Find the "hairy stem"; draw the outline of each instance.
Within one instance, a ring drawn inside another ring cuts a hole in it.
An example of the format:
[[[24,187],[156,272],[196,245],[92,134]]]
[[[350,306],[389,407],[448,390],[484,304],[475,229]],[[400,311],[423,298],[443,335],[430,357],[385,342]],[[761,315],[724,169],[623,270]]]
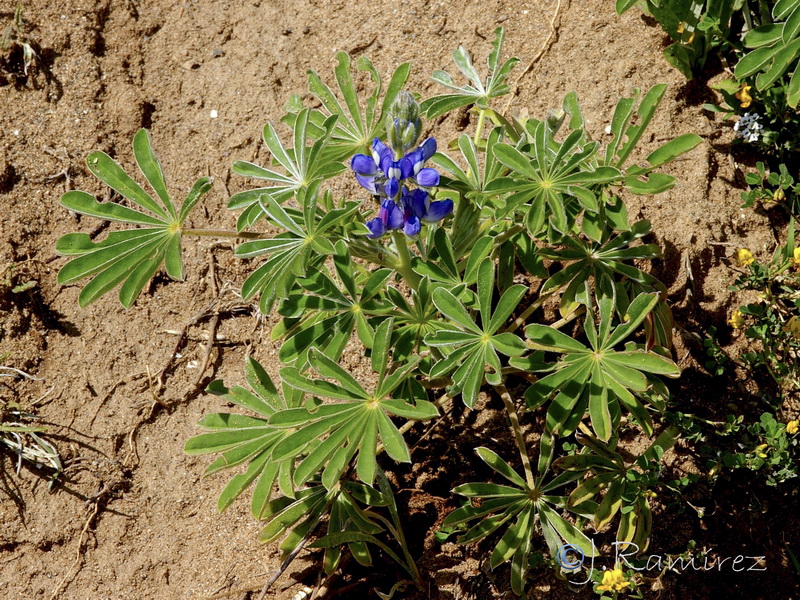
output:
[[[486,109],[480,109],[479,111],[478,122],[476,128],[474,139],[475,146],[478,147],[479,145],[479,141],[481,138],[486,115]]]
[[[204,229],[184,228],[180,232],[185,235],[189,235],[207,237],[237,238],[244,239],[267,239],[272,236],[270,234],[251,232],[237,232],[228,230]]]
[[[528,487],[532,489],[536,486],[530,460],[520,425],[518,415],[513,401],[505,385],[502,383],[495,387],[499,391],[506,408],[512,427],[514,433],[515,439],[522,462]]]
[[[557,290],[554,290],[541,296],[524,311],[521,315],[505,328],[501,332],[513,332],[522,325],[524,325],[530,315],[541,307]]]
[[[411,255],[408,248],[406,237],[402,232],[394,231],[392,234],[398,254],[399,262],[396,267],[397,271],[401,274],[406,282],[412,289],[417,290],[421,280],[419,275],[412,270],[411,263]]]

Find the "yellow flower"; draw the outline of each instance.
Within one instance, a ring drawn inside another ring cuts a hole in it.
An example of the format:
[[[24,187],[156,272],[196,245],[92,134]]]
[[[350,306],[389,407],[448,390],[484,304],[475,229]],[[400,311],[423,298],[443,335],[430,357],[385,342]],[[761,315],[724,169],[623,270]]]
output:
[[[796,247],[793,252],[793,257],[792,262],[795,268],[799,270],[800,270],[800,247]]]
[[[743,84],[739,92],[736,93],[734,97],[740,100],[740,108],[747,108],[751,105],[752,101],[752,97],[749,92],[752,86],[745,84]]]
[[[680,22],[677,27],[677,33],[682,34],[685,30],[685,22]]]
[[[786,425],[786,432],[791,435],[796,434],[800,427],[800,421],[796,420],[790,420]]]
[[[783,189],[782,188],[778,188],[773,194],[773,201],[777,203],[782,201],[785,200],[785,193]]]
[[[733,312],[731,318],[727,321],[734,329],[738,329],[742,327],[745,323],[744,314],[738,309]]]
[[[791,333],[795,338],[800,339],[800,319],[796,316],[792,316],[789,320],[782,328],[782,332]]]
[[[752,253],[748,249],[742,248],[737,251],[735,256],[735,260],[738,266],[742,267],[746,267],[753,263],[755,259]]]
[[[606,570],[603,575],[602,584],[597,587],[598,591],[611,592],[616,592],[625,591],[627,587],[632,585],[630,581],[626,581],[622,571],[619,567],[612,570]]]

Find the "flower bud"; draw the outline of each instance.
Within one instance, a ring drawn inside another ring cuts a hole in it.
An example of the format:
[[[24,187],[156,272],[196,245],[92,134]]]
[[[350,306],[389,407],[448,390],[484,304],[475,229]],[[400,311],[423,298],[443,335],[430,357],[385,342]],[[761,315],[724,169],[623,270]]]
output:
[[[400,91],[389,108],[386,118],[386,124],[387,136],[396,156],[403,156],[412,148],[416,146],[422,128],[422,124],[419,115],[419,106],[412,94],[406,91]]]

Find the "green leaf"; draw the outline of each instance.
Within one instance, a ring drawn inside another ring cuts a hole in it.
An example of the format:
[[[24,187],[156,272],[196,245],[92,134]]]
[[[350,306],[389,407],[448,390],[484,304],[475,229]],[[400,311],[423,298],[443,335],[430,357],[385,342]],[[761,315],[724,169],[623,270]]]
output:
[[[479,334],[483,332],[475,323],[461,302],[450,292],[443,288],[437,288],[433,293],[433,301],[435,306],[447,317],[469,331]]]
[[[678,377],[680,374],[680,370],[674,362],[666,358],[651,352],[637,351],[629,351],[627,352],[617,352],[608,355],[603,359],[611,362],[618,363],[637,370],[672,377]]]
[[[145,129],[141,129],[134,135],[133,148],[134,156],[139,167],[143,174],[150,184],[173,219],[177,219],[177,214],[169,196],[166,186],[163,170],[152,148],[150,136],[149,132]]]
[[[159,223],[169,221],[170,215],[138,185],[116,162],[103,152],[98,152],[89,153],[87,160],[87,166],[92,173],[115,191],[127,199],[159,216],[163,220],[158,220]],[[68,195],[74,193],[68,191]]]
[[[781,50],[782,46],[772,46],[762,47],[752,51],[745,55],[736,65],[734,69],[734,76],[740,81],[762,70],[772,61],[774,56]]]
[[[402,435],[387,416],[380,410],[377,415],[378,426],[382,443],[386,449],[387,454],[397,462],[411,462],[410,453]]]
[[[616,0],[615,9],[618,15],[621,15],[639,2],[641,0]]]
[[[653,167],[657,167],[672,161],[679,156],[693,149],[702,142],[702,138],[695,134],[684,134],[663,145],[649,155],[648,154],[647,160]]]
[[[69,210],[82,214],[106,220],[123,222],[147,226],[166,227],[166,222],[137,211],[112,202],[100,203],[93,196],[81,191],[70,191],[63,195],[59,203]]]
[[[552,327],[538,324],[531,324],[526,327],[525,332],[526,336],[537,349],[550,351],[571,352],[589,352],[589,349],[581,343],[560,331]]]
[[[493,451],[485,447],[478,447],[475,451],[482,460],[494,470],[507,479],[522,488],[528,488],[524,479],[514,471],[512,467]]]

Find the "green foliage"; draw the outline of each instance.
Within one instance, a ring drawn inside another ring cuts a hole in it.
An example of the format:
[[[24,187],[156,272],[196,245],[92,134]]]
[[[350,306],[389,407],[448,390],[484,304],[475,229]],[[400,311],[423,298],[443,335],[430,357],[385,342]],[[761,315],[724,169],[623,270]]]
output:
[[[744,36],[742,42],[749,52],[743,56],[736,65],[734,72],[735,77],[740,80],[755,76],[755,88],[763,93],[787,74],[786,101],[789,107],[796,108],[800,99],[800,73],[797,68],[800,57],[800,2],[783,0],[774,4],[772,12],[772,22],[753,29]]]
[[[78,213],[110,221],[116,221],[141,226],[137,228],[111,232],[102,242],[94,242],[87,233],[72,233],[61,237],[56,244],[56,251],[62,255],[79,257],[69,261],[58,273],[58,284],[72,283],[86,277],[95,276],[80,292],[79,303],[83,308],[120,284],[119,299],[126,308],[131,306],[145,285],[163,263],[168,276],[181,281],[184,277],[184,268],[181,257],[181,242],[183,225],[193,207],[210,188],[213,180],[207,176],[198,180],[177,210],[167,191],[164,173],[152,149],[149,133],[141,129],[134,138],[133,149],[137,164],[158,198],[153,198],[104,152],[93,152],[86,160],[91,172],[121,196],[147,212],[128,207],[119,202],[100,203],[88,193],[80,191],[69,191],[61,198],[61,204],[68,209]]]
[[[670,37],[675,42],[666,48],[663,53],[666,60],[686,77],[690,79],[701,72],[711,51],[720,52],[738,46],[731,33],[731,21],[734,14],[741,11],[747,13],[746,19],[750,19],[750,9],[746,0],[616,0],[616,12],[621,14],[638,4],[645,13],[653,17]]]
[[[800,217],[800,188],[786,165],[779,163],[777,172],[767,170],[763,162],[757,162],[756,171],[748,173],[745,177],[746,182],[750,188],[748,191],[742,192],[743,208],[753,207],[757,202],[768,209],[777,206],[787,211],[794,218]]]
[[[218,500],[221,511],[250,489],[252,514],[264,523],[261,541],[276,541],[287,558],[304,543],[324,549],[324,568],[329,574],[338,566],[344,547],[363,565],[371,565],[376,547],[420,583],[386,471],[414,460],[405,434],[414,424],[438,418],[441,401],[450,396],[475,409],[480,390],[503,399],[524,471],[524,478],[490,448],[478,449],[481,459],[512,484],[472,483],[456,486],[455,493],[480,500],[449,515],[445,525],[466,530],[461,542],[476,542],[496,531],[499,536],[490,560],[492,568],[510,560],[514,591],[523,594],[529,559],[546,547],[553,555],[562,541],[591,546],[581,528],[588,517],[603,525],[619,517],[622,538],[644,540],[649,530],[646,492],[653,484],[654,462],[642,462],[643,474],[618,461],[612,475],[620,481],[607,501],[567,502],[585,469],[574,468],[548,478],[558,439],[578,457],[569,435],[589,422],[598,438],[614,445],[626,411],[646,435],[652,434],[668,393],[659,376],[676,377],[679,369],[668,356],[672,323],[663,285],[645,267],[661,250],[641,241],[651,230],[646,220],[630,225],[622,196],[657,193],[673,187],[676,180],[659,169],[701,142],[696,135],[679,136],[649,153],[642,164],[628,164],[664,95],[663,84],[619,101],[611,121],[611,141],[604,146],[589,139],[575,92],[567,95],[560,111],[543,120],[505,118],[490,103],[509,91],[505,80],[517,59],[500,60],[504,32],[499,28],[488,60],[489,77],[482,81],[465,48],[454,52],[456,64],[471,84],[460,88],[442,71],[433,76],[451,92],[414,105],[410,95],[402,94],[407,114],[434,116],[468,105],[479,114],[477,130],[440,147],[458,149],[459,157],[433,152],[432,144],[381,155],[381,143],[350,162],[365,165],[359,180],[366,190],[356,197],[336,178],[348,169],[344,162],[385,134],[387,113],[408,77],[409,64],[397,68],[384,93],[380,77],[366,58],[357,64],[374,83],[361,101],[347,55],[338,55],[336,92],[311,70],[308,85],[320,108],[309,108],[293,97],[283,121],[293,133],[286,145],[273,123],[263,128],[271,164],[234,163],[234,172],[265,183],[230,197],[227,207],[241,211],[235,232],[193,230],[183,226],[190,209],[211,182],[202,179],[179,211],[173,207],[146,132],[137,133],[133,153],[157,196],[152,198],[103,153],[90,154],[89,166],[101,179],[148,214],[116,202],[101,204],[84,192],[69,192],[61,202],[76,211],[129,224],[94,246],[85,234],[71,234],[59,241],[59,251],[82,254],[63,268],[59,279],[65,282],[96,274],[80,295],[84,305],[121,283],[121,300],[128,307],[163,261],[170,276],[181,276],[181,235],[219,235],[240,239],[235,255],[254,262],[240,295],[282,318],[270,335],[280,344],[282,395],[256,360],[247,359],[244,371],[250,389],[213,382],[207,390],[248,412],[208,414],[199,425],[206,431],[186,442],[188,454],[218,454],[205,473],[236,469]],[[535,473],[529,462],[523,428],[536,426],[535,411],[548,403]],[[340,363],[346,349],[370,362],[369,384],[359,380]],[[423,189],[414,178],[422,172],[422,155],[444,170],[438,185]],[[560,307],[563,320],[544,319],[541,309],[548,301]],[[510,392],[526,388],[527,409],[520,413]],[[403,191],[388,199],[389,179],[400,177]],[[577,318],[575,338],[560,330]],[[615,506],[597,518],[597,506]],[[566,509],[579,517],[574,523],[562,514]],[[592,478],[609,475],[596,465]]]
[[[493,43],[493,49],[488,58],[489,75],[484,82],[472,62],[470,52],[462,46],[453,52],[453,59],[462,75],[467,78],[469,84],[462,86],[457,85],[450,74],[442,70],[433,72],[432,79],[449,89],[451,93],[430,98],[421,103],[421,110],[431,119],[461,107],[474,104],[479,108],[485,109],[489,108],[488,104],[491,99],[507,94],[510,90],[505,81],[509,73],[520,60],[516,58],[509,58],[500,64],[504,38],[504,29],[499,27],[495,31],[495,39]]]
[[[476,324],[469,312],[453,293],[444,288],[437,288],[433,294],[433,302],[439,310],[452,324],[424,338],[427,346],[443,349],[444,358],[433,367],[430,376],[436,378],[451,373],[454,383],[450,393],[460,393],[466,405],[471,408],[474,404],[477,394],[484,380],[492,385],[499,385],[502,381],[502,368],[498,352],[507,356],[520,356],[527,350],[524,342],[514,334],[498,332],[515,309],[526,291],[526,286],[515,285],[507,289],[493,308],[492,299],[495,286],[495,269],[493,261],[486,259],[478,266],[477,285],[481,326]]]
[[[800,363],[796,360],[800,349],[800,298],[797,293],[800,288],[800,249],[795,248],[794,221],[791,221],[786,244],[777,249],[769,263],[764,263],[754,260],[748,267],[748,272],[736,279],[733,291],[751,290],[759,292],[759,301],[742,306],[738,310],[746,325],[745,334],[749,339],[759,343],[760,349],[742,354],[741,359],[751,368],[756,370],[765,369],[780,387],[790,392],[800,390]]]
[[[556,495],[558,489],[575,480],[578,475],[566,473],[554,478],[547,478],[550,449],[546,446],[553,441],[545,439],[541,441],[539,467],[535,479],[526,482],[506,461],[490,449],[483,447],[475,449],[478,456],[495,472],[506,480],[506,484],[482,483],[468,483],[460,485],[453,489],[454,493],[480,501],[479,506],[469,504],[450,513],[443,523],[443,527],[474,523],[459,539],[459,543],[474,543],[496,533],[499,539],[490,557],[490,565],[492,569],[511,559],[511,585],[515,594],[523,594],[525,577],[532,548],[532,531],[538,529],[543,535],[552,556],[557,555],[559,546],[565,543],[586,549],[594,548],[590,539],[560,513],[566,507],[580,515],[580,511],[566,506],[565,497]],[[590,549],[586,556],[593,555]]]
[[[661,456],[675,443],[677,428],[667,428],[646,451],[632,461],[626,462],[620,454],[614,451],[615,439],[608,445],[590,435],[577,435],[577,440],[585,447],[582,453],[562,457],[555,461],[554,467],[580,475],[580,485],[574,489],[568,500],[568,505],[592,511],[595,529],[601,531],[620,512],[620,519],[617,531],[617,542],[632,544],[638,553],[647,550],[652,523],[650,499],[656,495],[652,490],[658,483]],[[628,547],[623,545],[620,549],[624,550]]]
[[[533,349],[559,353],[563,355],[554,367],[554,371],[531,386],[525,394],[529,409],[536,408],[553,398],[547,413],[547,429],[555,435],[568,436],[574,432],[584,414],[588,409],[593,430],[601,440],[608,441],[618,427],[621,414],[620,407],[624,407],[649,436],[653,431],[652,420],[642,401],[648,402],[661,411],[664,405],[652,391],[653,386],[659,386],[657,375],[677,377],[680,371],[670,359],[628,343],[624,352],[614,348],[625,341],[639,326],[658,301],[656,294],[641,294],[627,307],[627,320],[612,328],[613,295],[605,295],[599,299],[599,320],[589,317],[584,320],[584,330],[589,346],[549,326],[534,324],[528,326],[525,331]]]

